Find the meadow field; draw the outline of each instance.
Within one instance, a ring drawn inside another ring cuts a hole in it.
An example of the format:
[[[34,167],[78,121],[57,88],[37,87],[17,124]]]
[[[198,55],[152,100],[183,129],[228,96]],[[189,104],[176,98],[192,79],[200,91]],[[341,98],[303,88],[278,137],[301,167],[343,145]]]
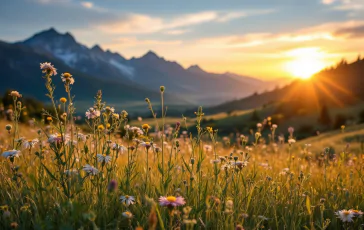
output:
[[[234,133],[224,137],[213,127],[204,127],[200,121],[205,117],[202,107],[197,108],[193,119],[183,117],[168,119],[164,101],[164,94],[169,88],[160,87],[160,108],[162,115],[156,115],[153,102],[146,98],[145,105],[154,118],[142,120],[129,124],[127,111],[108,106],[102,99],[102,91],[95,93],[94,104],[86,111],[82,112],[87,125],[80,127],[73,123],[78,101],[73,101],[72,86],[77,83],[77,77],[69,73],[59,74],[51,63],[42,63],[38,78],[43,78],[53,110],[43,112],[44,119],[20,123],[21,117],[26,110],[26,104],[22,104],[21,92],[11,91],[14,106],[7,111],[11,120],[1,120],[0,144],[2,151],[0,162],[0,229],[184,229],[188,230],[197,229],[288,229],[363,229],[364,159],[364,126],[355,125],[301,140],[296,139],[295,123],[283,130],[268,115],[248,133]],[[55,88],[53,82],[64,83],[64,88]],[[226,118],[225,114],[217,114],[214,118]],[[238,115],[246,114],[242,110]]]

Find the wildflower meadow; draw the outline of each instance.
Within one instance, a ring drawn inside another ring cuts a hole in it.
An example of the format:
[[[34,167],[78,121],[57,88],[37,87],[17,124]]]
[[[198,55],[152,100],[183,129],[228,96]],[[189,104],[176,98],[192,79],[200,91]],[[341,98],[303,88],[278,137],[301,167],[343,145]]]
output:
[[[2,128],[0,170],[0,229],[184,229],[188,230],[197,229],[288,229],[363,229],[364,160],[359,142],[354,142],[350,145],[335,140],[330,143],[313,139],[296,140],[293,126],[285,131],[286,135],[278,135],[275,131],[279,128],[269,116],[250,133],[222,137],[214,127],[203,127],[201,121],[204,116],[203,107],[196,108],[194,125],[187,125],[185,116],[173,124],[166,124],[167,108],[164,102],[164,94],[168,87],[160,86],[160,108],[161,114],[157,114],[152,101],[146,98],[144,103],[154,119],[149,124],[133,125],[128,121],[128,111],[108,106],[103,100],[101,88],[87,111],[79,111],[71,87],[77,83],[77,77],[69,73],[59,74],[51,63],[41,63],[39,77],[43,77],[51,109],[42,111],[44,119],[25,124],[19,121],[27,105],[21,102],[21,92],[12,91],[13,105],[10,122],[0,121]],[[343,126],[340,131],[331,135],[338,137],[349,135],[351,131]],[[82,114],[86,125],[81,126],[74,123],[76,114]],[[62,81],[65,87],[55,89],[54,81]],[[262,134],[268,131],[269,135]]]

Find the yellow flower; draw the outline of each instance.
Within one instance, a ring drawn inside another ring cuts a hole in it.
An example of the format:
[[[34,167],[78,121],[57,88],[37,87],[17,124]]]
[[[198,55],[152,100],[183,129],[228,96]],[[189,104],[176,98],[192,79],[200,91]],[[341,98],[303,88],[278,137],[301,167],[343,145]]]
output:
[[[170,202],[174,202],[178,199],[174,196],[168,196],[166,199]]]
[[[207,127],[206,129],[209,133],[213,133],[213,131],[212,127]]]
[[[111,125],[108,123],[106,125],[107,128],[110,128]]]
[[[53,121],[52,117],[47,117],[47,119],[46,117],[47,121],[52,122]]]
[[[132,213],[128,211],[124,212],[122,214],[125,218],[129,219],[133,217]]]
[[[143,124],[142,127],[144,130],[149,130],[151,127],[147,124]]]
[[[100,125],[96,128],[100,131],[104,130],[105,128],[102,124]]]
[[[66,103],[67,101],[68,100],[64,97],[60,98],[60,100],[61,103]]]
[[[67,73],[64,73],[62,74],[64,78],[69,78],[73,76],[71,74],[66,72]]]

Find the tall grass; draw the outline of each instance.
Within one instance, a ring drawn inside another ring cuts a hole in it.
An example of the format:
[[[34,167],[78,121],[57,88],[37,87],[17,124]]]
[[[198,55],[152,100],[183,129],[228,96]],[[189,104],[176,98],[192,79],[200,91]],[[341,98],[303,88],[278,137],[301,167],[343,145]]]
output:
[[[68,73],[61,74],[66,98],[56,99],[53,81],[57,81],[55,68],[49,63],[44,62],[41,66],[53,111],[43,111],[44,120],[35,122],[34,128],[19,124],[21,113],[25,108],[18,99],[22,96],[14,90],[11,94],[14,100],[13,123],[6,126],[4,131],[7,137],[2,140],[3,151],[0,170],[0,195],[1,229],[237,229],[361,229],[363,223],[362,214],[359,210],[363,208],[363,159],[359,152],[344,145],[341,151],[335,153],[325,146],[320,146],[322,152],[311,152],[311,145],[294,141],[294,130],[289,129],[290,137],[287,141],[276,135],[277,126],[269,119],[258,125],[252,135],[221,138],[213,127],[201,127],[201,121],[204,115],[202,106],[196,112],[196,135],[192,136],[184,117],[172,127],[165,125],[167,109],[164,103],[165,87],[161,86],[161,120],[154,112],[152,103],[147,97],[146,102],[155,120],[155,124],[145,124],[141,127],[129,126],[127,111],[117,112],[103,101],[101,90],[95,97],[94,105],[85,113],[88,130],[82,130],[74,124],[75,103],[72,94],[73,76]],[[262,129],[271,129],[271,135],[266,139],[261,136]]]

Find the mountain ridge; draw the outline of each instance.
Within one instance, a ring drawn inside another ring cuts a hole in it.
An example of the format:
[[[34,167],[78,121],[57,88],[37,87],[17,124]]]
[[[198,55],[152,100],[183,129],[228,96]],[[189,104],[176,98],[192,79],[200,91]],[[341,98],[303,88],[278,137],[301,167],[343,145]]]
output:
[[[191,106],[200,105],[215,105],[236,98],[247,96],[256,91],[264,90],[272,85],[260,80],[237,75],[233,77],[229,74],[210,73],[205,71],[199,66],[195,65],[185,68],[176,61],[171,61],[150,50],[140,57],[135,57],[128,59],[118,52],[114,52],[108,49],[103,49],[101,45],[95,44],[90,48],[77,41],[75,37],[69,32],[61,33],[54,28],[49,29],[41,31],[19,42],[11,43],[2,43],[1,50],[4,54],[10,51],[6,47],[10,46],[13,52],[26,54],[27,60],[23,59],[23,63],[26,67],[23,72],[17,75],[19,82],[27,78],[25,71],[36,73],[28,68],[33,68],[41,62],[51,61],[64,64],[61,70],[66,69],[73,72],[81,73],[85,79],[88,77],[94,81],[103,82],[98,85],[105,85],[107,89],[109,84],[113,84],[113,86],[127,87],[139,90],[130,92],[141,94],[145,97],[151,94],[159,94],[159,86],[164,85],[169,95],[173,95],[171,104],[182,104],[191,103]],[[0,67],[2,72],[8,74],[15,69],[13,64],[17,61],[12,59],[8,61],[5,54],[2,61],[9,64]],[[126,99],[131,97],[127,95],[120,95],[120,97]],[[38,58],[31,59],[31,53]],[[16,68],[22,68],[22,67],[16,64]],[[115,101],[117,97],[113,94],[116,97],[111,99]],[[121,88],[117,91],[122,91]]]

